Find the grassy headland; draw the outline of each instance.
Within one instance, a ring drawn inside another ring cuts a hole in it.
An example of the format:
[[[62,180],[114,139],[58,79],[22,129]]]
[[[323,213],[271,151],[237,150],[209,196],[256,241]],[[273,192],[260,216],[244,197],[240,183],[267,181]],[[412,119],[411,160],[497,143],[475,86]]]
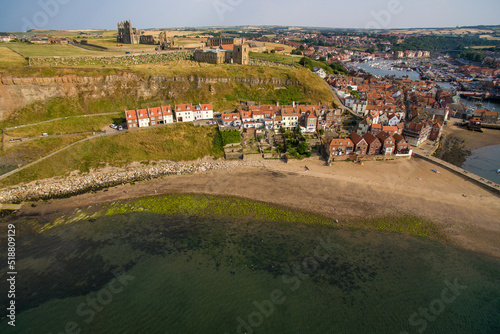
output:
[[[288,64],[296,64],[298,65],[302,57],[300,56],[291,56],[272,53],[263,53],[251,52],[250,55],[251,58],[259,59],[264,60]]]
[[[223,155],[222,147],[217,139],[217,129],[213,127],[196,127],[190,124],[178,124],[173,126],[153,128],[125,133],[113,136],[103,137],[81,143],[71,148],[47,159],[40,163],[25,169],[7,178],[0,181],[0,187],[8,186],[40,179],[63,175],[75,170],[87,172],[92,168],[99,168],[107,165],[120,166],[136,161],[163,160],[172,160],[176,161],[193,160],[210,155],[219,158]]]

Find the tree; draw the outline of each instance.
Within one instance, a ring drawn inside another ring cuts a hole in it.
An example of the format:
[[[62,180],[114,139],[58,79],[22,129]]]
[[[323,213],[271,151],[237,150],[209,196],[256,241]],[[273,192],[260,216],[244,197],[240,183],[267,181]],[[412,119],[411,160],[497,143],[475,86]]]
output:
[[[309,145],[304,141],[299,144],[297,148],[297,154],[298,152],[301,156],[302,155],[306,154],[309,150]]]
[[[274,49],[270,51],[272,52],[270,53],[275,54],[276,52],[276,50]]]

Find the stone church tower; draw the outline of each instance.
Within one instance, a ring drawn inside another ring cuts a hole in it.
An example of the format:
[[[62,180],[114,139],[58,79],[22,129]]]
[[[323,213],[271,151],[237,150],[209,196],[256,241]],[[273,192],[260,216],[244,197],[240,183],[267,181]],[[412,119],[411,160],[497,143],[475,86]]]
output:
[[[233,52],[233,61],[235,64],[248,65],[249,65],[249,48],[248,44],[243,44],[241,45],[234,45]]]
[[[132,28],[130,21],[127,21],[123,22],[119,22],[118,25],[118,30],[117,41],[118,43],[129,44],[139,44],[140,40],[140,33],[135,29],[137,28]]]

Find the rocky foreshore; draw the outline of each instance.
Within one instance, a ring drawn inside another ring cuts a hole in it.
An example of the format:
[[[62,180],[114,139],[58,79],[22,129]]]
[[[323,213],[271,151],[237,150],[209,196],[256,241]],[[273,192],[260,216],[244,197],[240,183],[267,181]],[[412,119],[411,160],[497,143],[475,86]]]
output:
[[[67,197],[91,191],[95,191],[127,183],[147,180],[170,175],[178,175],[191,174],[215,170],[225,170],[240,167],[263,166],[263,161],[236,161],[214,160],[203,159],[191,162],[183,162],[163,161],[154,163],[147,165],[134,164],[125,168],[107,168],[80,175],[69,176],[64,178],[57,178],[34,181],[30,183],[11,187],[0,190],[0,203],[19,203],[25,201],[33,201]]]

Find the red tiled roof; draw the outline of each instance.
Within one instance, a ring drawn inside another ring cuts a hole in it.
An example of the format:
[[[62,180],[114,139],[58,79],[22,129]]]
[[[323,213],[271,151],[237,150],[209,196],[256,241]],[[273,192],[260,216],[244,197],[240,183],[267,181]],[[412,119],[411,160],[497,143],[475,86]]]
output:
[[[281,110],[282,116],[283,117],[297,117],[301,115],[296,111],[296,109],[295,108],[284,108]]]
[[[212,105],[213,104],[202,104],[200,105],[202,109],[203,110],[213,110]]]
[[[149,117],[149,115],[147,109],[141,109],[137,110],[137,115],[139,119],[148,119]]]
[[[384,126],[382,129],[387,132],[393,131],[397,132],[398,130],[397,126]]]
[[[162,106],[161,109],[164,115],[171,115],[172,113],[170,104],[169,106]]]
[[[179,112],[188,111],[193,111],[194,109],[192,105],[190,104],[180,104],[175,106],[175,111]]]
[[[137,119],[137,115],[136,110],[126,110],[126,116],[127,120],[130,119]]]
[[[156,107],[154,108],[148,108],[148,110],[150,117],[159,117],[157,116],[161,117],[162,116],[161,109],[162,108]]]

